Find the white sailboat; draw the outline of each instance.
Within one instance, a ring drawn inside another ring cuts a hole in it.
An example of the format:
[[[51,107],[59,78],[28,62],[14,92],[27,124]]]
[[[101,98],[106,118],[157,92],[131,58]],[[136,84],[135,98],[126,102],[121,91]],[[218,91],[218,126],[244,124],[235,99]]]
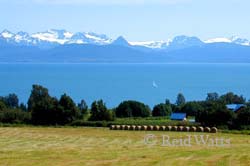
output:
[[[154,80],[152,84],[152,85],[154,88],[158,88],[158,86],[155,82]]]

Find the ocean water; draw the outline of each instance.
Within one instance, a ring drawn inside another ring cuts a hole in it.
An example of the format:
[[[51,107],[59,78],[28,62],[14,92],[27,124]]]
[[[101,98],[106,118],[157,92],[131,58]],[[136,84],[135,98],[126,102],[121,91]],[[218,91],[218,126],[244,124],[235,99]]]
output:
[[[231,91],[243,95],[248,99],[250,98],[250,64],[0,64],[0,95],[3,96],[13,92],[18,95],[21,102],[27,103],[28,98],[33,84],[39,84],[48,88],[51,96],[55,96],[59,98],[64,92],[72,97],[77,104],[83,98],[89,105],[93,101],[99,99],[103,99],[108,107],[114,107],[124,100],[136,100],[141,101],[151,106],[165,101],[165,99],[169,99],[174,103],[179,92],[183,93],[187,100],[200,100],[205,99],[208,92],[217,92],[221,94]]]

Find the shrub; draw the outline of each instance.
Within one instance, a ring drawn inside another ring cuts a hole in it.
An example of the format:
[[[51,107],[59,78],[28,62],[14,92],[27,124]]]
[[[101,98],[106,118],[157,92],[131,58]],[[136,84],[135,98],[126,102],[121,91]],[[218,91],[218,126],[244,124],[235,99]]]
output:
[[[5,123],[29,123],[31,119],[31,117],[30,113],[22,111],[18,109],[6,109],[8,110],[1,111],[0,114],[0,122]]]
[[[248,108],[245,108],[239,111],[239,113],[237,115],[236,121],[238,122],[236,122],[239,126],[244,125],[250,125],[250,107],[246,107]]]

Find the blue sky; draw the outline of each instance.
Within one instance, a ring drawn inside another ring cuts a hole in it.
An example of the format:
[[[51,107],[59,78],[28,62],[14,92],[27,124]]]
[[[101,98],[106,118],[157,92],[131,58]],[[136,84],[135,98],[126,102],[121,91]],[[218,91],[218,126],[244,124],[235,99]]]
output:
[[[127,39],[131,41],[156,40],[165,40],[173,37],[177,35],[184,35],[197,36],[203,39],[218,37],[228,37],[235,35],[250,39],[250,24],[249,20],[250,12],[250,0],[119,0],[30,0],[0,0],[0,30],[7,29],[14,32],[22,30],[32,33],[32,32],[43,31],[51,28],[60,29],[66,29],[73,32],[84,31],[89,31],[106,34],[113,38],[123,35]]]

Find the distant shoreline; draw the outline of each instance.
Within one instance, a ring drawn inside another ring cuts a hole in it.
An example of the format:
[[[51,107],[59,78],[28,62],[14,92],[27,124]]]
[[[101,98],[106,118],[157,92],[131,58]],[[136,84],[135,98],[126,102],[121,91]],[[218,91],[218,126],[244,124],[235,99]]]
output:
[[[132,63],[120,62],[116,63],[116,62],[82,62],[0,62],[0,64],[21,64],[34,65],[39,64],[37,65],[57,64],[55,65],[60,64],[64,65],[71,64],[77,64],[75,65],[83,64],[92,65],[90,64],[96,65],[94,64],[113,65],[204,65],[202,64],[207,65],[249,65],[250,63],[244,62],[246,63],[241,62],[229,63],[225,62],[223,63],[217,62],[219,63],[212,63],[200,62],[202,63],[196,62],[180,62],[158,63],[144,63],[130,62]]]

